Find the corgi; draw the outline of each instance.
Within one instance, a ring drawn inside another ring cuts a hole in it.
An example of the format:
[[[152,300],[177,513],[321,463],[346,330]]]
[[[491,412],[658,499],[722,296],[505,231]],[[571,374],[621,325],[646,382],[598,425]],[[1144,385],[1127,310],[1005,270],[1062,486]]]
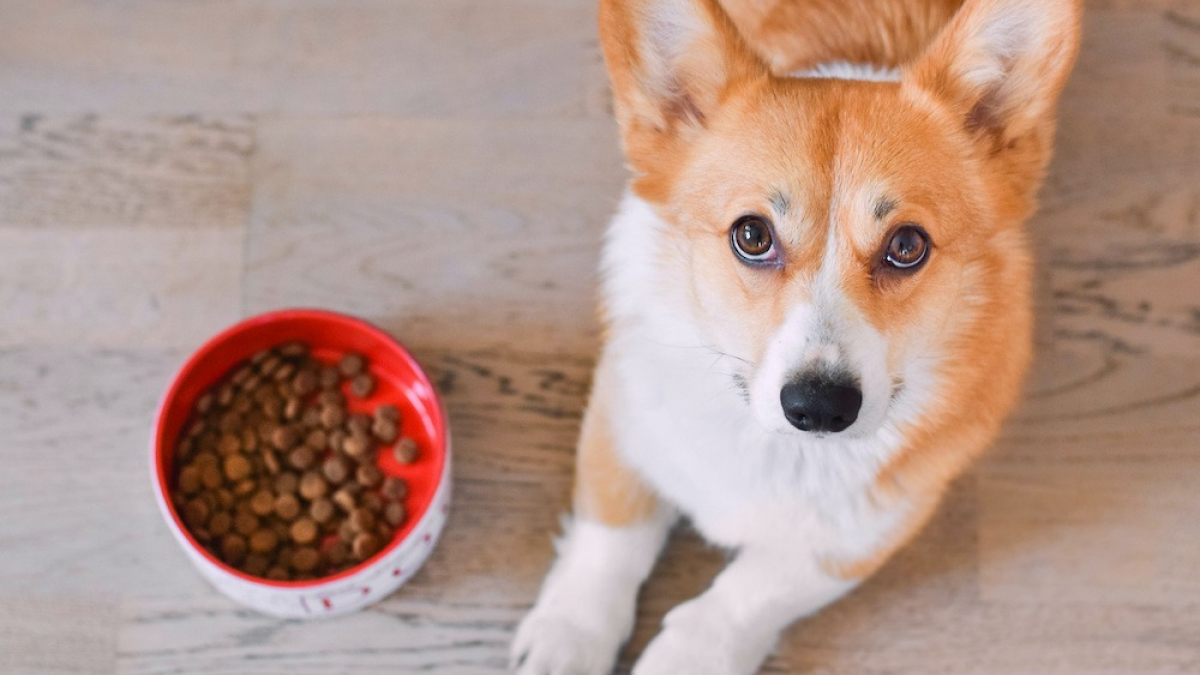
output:
[[[515,633],[511,667],[522,675],[608,674],[634,625],[636,598],[676,520],[686,516],[703,538],[735,554],[705,592],[673,609],[632,670],[635,675],[736,675],[757,672],[785,627],[845,595],[919,532],[953,479],[988,446],[1017,400],[1032,352],[1031,251],[1023,230],[1051,153],[1057,101],[1078,51],[1080,0],[727,0],[601,0],[600,34],[631,178],[602,250],[602,302],[607,332],[578,442],[572,516],[536,602]]]

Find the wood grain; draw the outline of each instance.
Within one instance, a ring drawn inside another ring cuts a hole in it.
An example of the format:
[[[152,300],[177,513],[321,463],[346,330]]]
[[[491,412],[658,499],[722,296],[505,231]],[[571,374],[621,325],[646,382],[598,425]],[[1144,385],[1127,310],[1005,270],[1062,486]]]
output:
[[[594,8],[590,2],[534,0],[498,3],[485,0],[354,0],[351,12],[342,0],[198,0],[164,3],[145,0],[99,3],[82,0],[42,0],[35,4],[8,0],[0,3],[0,72],[0,114],[104,112],[122,114],[248,113],[301,115],[394,114],[478,117],[493,115],[588,115],[602,68],[594,36]]]
[[[255,172],[259,179],[249,236],[246,295],[249,312],[290,305],[329,306],[367,316],[404,335],[409,342],[466,348],[518,344],[531,348],[561,345],[578,354],[594,351],[598,332],[594,295],[600,238],[619,196],[622,175],[613,124],[609,120],[476,122],[371,119],[333,122],[278,122],[261,126]]]

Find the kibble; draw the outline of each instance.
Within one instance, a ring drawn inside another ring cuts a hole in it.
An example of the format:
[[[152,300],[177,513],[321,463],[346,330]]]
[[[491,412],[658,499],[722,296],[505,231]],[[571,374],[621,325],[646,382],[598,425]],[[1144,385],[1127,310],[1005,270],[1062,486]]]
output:
[[[317,524],[311,519],[307,517],[302,517],[293,522],[290,528],[291,537],[294,542],[298,544],[308,544],[315,540],[319,530]]]
[[[252,468],[248,459],[244,455],[236,454],[226,458],[223,465],[224,469],[224,473],[227,479],[234,482],[243,480],[250,475]]]
[[[371,395],[375,387],[375,380],[369,373],[361,373],[353,378],[350,385],[350,389],[353,394],[360,398],[365,398]]]
[[[274,551],[278,543],[275,533],[269,529],[260,529],[251,534],[248,539],[249,550],[259,553],[268,553]]]
[[[380,447],[390,447],[397,460],[408,465],[418,457],[415,440],[400,437],[400,408],[386,403],[364,412],[362,400],[375,394],[379,387],[363,354],[348,353],[335,364],[320,362],[303,342],[290,342],[277,348],[260,350],[197,398],[192,418],[183,427],[175,453],[175,487],[169,499],[195,540],[224,562],[250,575],[280,581],[295,581],[336,573],[375,555],[407,519],[408,484],[401,478],[384,475],[375,462]],[[346,393],[358,401],[352,414]]]
[[[400,464],[407,465],[414,463],[416,461],[418,450],[415,440],[409,437],[405,437],[396,445],[393,451],[394,457]]]
[[[343,376],[348,377],[353,377],[362,372],[365,365],[365,359],[362,355],[355,353],[347,353],[341,360],[339,364],[339,368]]]
[[[321,497],[325,496],[328,490],[328,484],[320,473],[313,471],[309,471],[301,477],[299,491],[302,497],[310,502]]]

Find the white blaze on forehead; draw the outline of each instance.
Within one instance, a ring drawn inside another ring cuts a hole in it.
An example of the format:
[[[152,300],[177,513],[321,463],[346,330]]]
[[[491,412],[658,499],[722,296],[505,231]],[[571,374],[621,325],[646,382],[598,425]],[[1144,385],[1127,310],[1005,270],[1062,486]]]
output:
[[[820,64],[812,68],[789,73],[788,77],[799,78],[820,79],[818,78],[884,82],[899,82],[901,73],[896,69],[888,68],[871,64],[863,64],[838,61]]]

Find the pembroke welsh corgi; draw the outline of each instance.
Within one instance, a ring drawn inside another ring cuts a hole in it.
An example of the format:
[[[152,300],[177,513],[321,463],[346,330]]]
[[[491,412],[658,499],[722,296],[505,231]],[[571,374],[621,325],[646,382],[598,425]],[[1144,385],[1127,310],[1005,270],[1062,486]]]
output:
[[[878,568],[923,526],[952,479],[986,448],[1016,401],[1031,354],[1031,253],[1023,230],[1051,152],[1056,103],[1078,51],[1080,0],[726,0],[601,0],[600,31],[631,179],[602,251],[603,307],[607,331],[578,445],[574,514],[538,598],[513,640],[513,668],[523,675],[608,674],[634,623],[636,597],[676,519],[685,515],[708,541],[737,553],[707,591],[673,609],[633,669],[635,675],[747,674],[758,670],[783,628],[842,596]]]

